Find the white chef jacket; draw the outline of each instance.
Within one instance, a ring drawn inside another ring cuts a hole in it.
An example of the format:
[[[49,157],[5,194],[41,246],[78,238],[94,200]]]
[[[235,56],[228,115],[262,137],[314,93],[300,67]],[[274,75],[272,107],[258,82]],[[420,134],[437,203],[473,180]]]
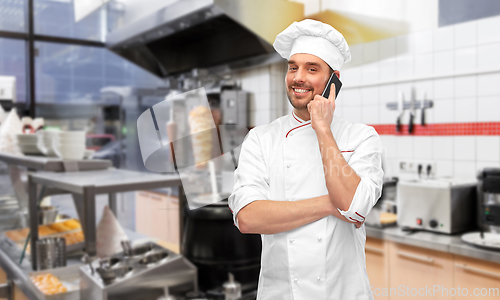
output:
[[[366,233],[364,225],[358,229],[354,225],[340,220],[332,215],[324,218],[293,230],[276,234],[261,235],[262,245],[261,268],[258,287],[258,300],[306,300],[313,299],[358,300],[373,299],[366,270],[365,249]],[[244,207],[254,201],[263,200],[294,201],[328,194],[317,137],[309,121],[300,120],[293,112],[268,124],[255,127],[248,134],[241,146],[238,167],[234,175],[235,182],[233,192],[229,198],[229,206],[233,213],[235,225],[238,226],[237,214]],[[345,160],[361,179],[348,211],[338,210],[347,218],[365,218],[380,197],[383,180],[383,171],[381,167],[382,146],[379,136],[373,128],[363,124],[353,124],[335,115],[330,128]]]

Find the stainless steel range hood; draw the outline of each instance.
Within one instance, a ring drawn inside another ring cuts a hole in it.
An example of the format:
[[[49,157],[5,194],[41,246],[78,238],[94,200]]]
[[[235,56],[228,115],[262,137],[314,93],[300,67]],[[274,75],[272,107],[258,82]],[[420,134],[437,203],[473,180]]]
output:
[[[160,77],[164,77],[188,71],[194,68],[208,68],[267,54],[275,53],[272,44],[277,34],[295,21],[303,20],[303,4],[281,0],[180,0],[151,13],[145,17],[124,26],[108,34],[106,38],[106,45],[112,51]]]

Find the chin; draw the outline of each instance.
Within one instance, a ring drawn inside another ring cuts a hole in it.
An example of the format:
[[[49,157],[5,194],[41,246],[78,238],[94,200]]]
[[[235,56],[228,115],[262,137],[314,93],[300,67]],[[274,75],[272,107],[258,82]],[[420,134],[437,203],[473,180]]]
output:
[[[290,103],[295,109],[302,110],[307,110],[307,107],[308,103],[313,99],[300,99],[300,100],[294,97],[292,94],[292,97],[288,91],[287,93],[287,97]]]

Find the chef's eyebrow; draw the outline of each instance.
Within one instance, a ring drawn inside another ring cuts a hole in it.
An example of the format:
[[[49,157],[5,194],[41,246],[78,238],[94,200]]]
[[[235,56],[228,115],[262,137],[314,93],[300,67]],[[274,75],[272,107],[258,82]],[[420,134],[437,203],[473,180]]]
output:
[[[321,65],[315,62],[306,62],[306,65],[312,66],[321,67]],[[288,63],[289,65],[296,64],[296,62],[292,60],[288,61]]]

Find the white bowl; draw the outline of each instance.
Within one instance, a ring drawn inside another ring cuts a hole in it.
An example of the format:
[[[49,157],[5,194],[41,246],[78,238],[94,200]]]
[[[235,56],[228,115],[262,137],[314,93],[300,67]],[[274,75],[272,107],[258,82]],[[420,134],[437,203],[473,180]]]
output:
[[[58,134],[61,139],[76,139],[74,138],[85,139],[86,137],[86,132],[84,131],[60,131],[59,134]]]
[[[63,159],[74,160],[79,160],[83,159],[86,150],[85,145],[57,145],[57,147],[54,143],[54,147],[53,149],[59,158]]]

